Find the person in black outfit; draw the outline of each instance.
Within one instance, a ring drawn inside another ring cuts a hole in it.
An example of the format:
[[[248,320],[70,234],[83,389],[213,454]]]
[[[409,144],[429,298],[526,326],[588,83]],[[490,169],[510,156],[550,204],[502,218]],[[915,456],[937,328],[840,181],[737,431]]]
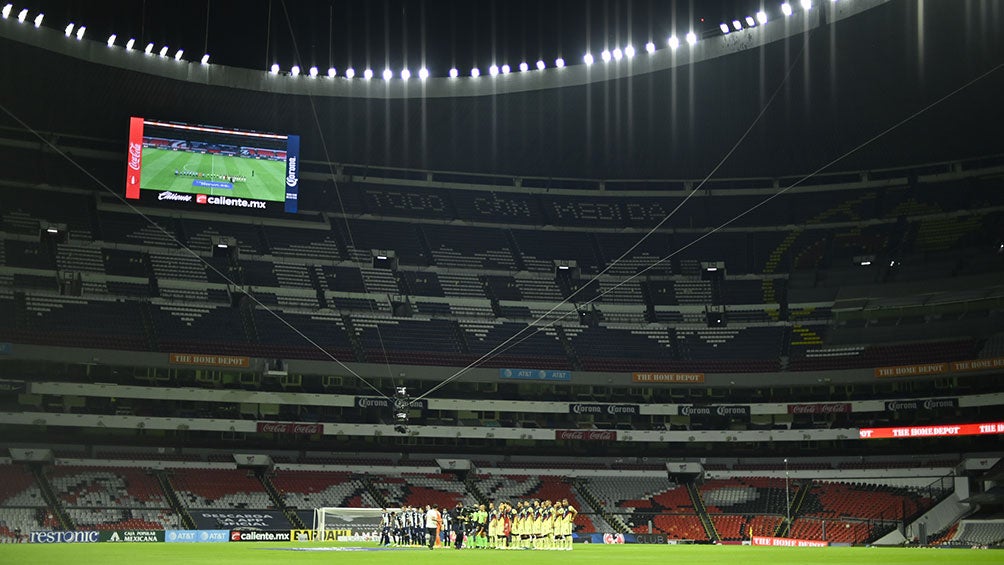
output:
[[[465,534],[466,522],[466,512],[461,503],[458,503],[454,509],[450,511],[450,520],[455,536],[455,549],[461,549],[462,547]]]

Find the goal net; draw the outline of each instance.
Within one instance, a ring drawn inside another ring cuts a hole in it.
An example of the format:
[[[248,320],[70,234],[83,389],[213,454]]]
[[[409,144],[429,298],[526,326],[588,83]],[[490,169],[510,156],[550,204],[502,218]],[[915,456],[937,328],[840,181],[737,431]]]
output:
[[[314,509],[314,518],[313,529],[317,531],[318,540],[328,539],[327,532],[348,532],[341,535],[354,536],[379,535],[381,528],[381,516],[384,511],[380,508],[323,507]],[[398,512],[399,508],[387,508],[388,512]]]

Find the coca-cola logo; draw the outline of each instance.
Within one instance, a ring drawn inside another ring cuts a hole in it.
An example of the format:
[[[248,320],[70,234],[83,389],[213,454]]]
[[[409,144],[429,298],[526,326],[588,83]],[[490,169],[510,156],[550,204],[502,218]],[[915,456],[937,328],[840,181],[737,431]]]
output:
[[[276,422],[259,422],[257,425],[257,431],[261,433],[303,434],[307,434],[311,435],[316,434],[323,433],[323,424],[278,423]]]
[[[183,201],[188,202],[192,200],[192,196],[188,194],[181,194],[175,193],[168,191],[164,191],[166,192],[161,192],[158,196],[158,200]]]
[[[142,158],[142,145],[138,143],[130,142],[128,154],[129,158],[128,167],[133,170],[138,171],[139,172]]]
[[[616,431],[600,430],[555,430],[555,440],[590,441],[616,441],[617,437]]]
[[[852,411],[850,403],[822,403],[820,404],[802,404],[788,405],[788,414],[819,414],[844,413]]]

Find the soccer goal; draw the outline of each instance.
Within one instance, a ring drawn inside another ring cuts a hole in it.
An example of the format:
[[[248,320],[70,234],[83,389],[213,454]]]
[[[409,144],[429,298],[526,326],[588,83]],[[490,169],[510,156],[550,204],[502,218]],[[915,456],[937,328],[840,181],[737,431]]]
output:
[[[323,507],[314,509],[314,520],[313,529],[317,531],[318,539],[326,539],[325,532],[334,530],[343,531],[348,530],[353,535],[360,535],[373,532],[379,532],[381,528],[381,517],[384,510],[380,508]],[[398,512],[400,508],[388,508],[387,511]]]

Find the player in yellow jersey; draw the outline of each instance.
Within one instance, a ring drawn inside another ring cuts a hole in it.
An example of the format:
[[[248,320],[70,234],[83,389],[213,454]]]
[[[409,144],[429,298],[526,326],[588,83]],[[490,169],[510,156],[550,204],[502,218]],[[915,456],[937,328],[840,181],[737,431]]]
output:
[[[561,502],[565,510],[563,524],[564,528],[562,533],[563,537],[562,549],[566,550],[571,550],[573,546],[573,541],[574,521],[578,513],[577,509],[569,503],[568,499],[563,499]]]

